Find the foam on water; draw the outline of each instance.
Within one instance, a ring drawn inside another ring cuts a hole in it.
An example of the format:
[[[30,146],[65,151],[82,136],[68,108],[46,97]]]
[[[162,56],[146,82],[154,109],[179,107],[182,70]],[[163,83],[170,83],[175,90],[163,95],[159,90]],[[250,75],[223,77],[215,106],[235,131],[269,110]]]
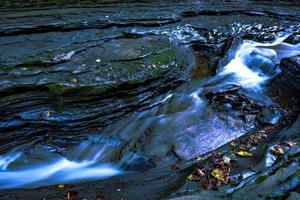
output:
[[[262,69],[263,67],[268,68],[275,68],[271,70],[278,71],[275,65],[279,63],[282,58],[295,56],[300,54],[300,44],[293,45],[283,42],[289,35],[282,37],[278,38],[274,41],[269,43],[260,43],[253,41],[247,40],[240,44],[237,50],[236,50],[234,58],[227,64],[219,74],[220,76],[224,75],[233,74],[235,78],[235,82],[245,88],[254,88],[259,89],[261,85],[274,76],[274,73],[271,75],[262,70],[268,70],[266,69]]]
[[[16,170],[6,170],[0,171],[0,188],[3,189],[11,188],[28,187],[30,188],[35,187],[62,183],[74,182],[82,180],[91,180],[107,178],[113,176],[117,175],[121,173],[117,168],[107,164],[100,164],[94,161],[87,161],[77,162],[68,160],[65,158],[61,158],[61,159],[49,162],[42,165],[31,165],[27,168],[23,168]],[[47,180],[45,185],[45,180]]]

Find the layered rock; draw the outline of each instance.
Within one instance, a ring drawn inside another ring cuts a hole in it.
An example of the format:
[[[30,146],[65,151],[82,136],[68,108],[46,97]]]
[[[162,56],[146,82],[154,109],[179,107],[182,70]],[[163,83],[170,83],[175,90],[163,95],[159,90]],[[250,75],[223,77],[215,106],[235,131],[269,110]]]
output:
[[[64,155],[68,155],[68,146],[75,142],[85,139],[92,133],[101,133],[102,127],[108,127],[103,133],[122,140],[122,147],[118,146],[108,150],[112,155],[107,161],[121,161],[127,170],[148,169],[153,160],[161,166],[183,159],[190,159],[212,150],[226,142],[222,137],[230,140],[240,136],[253,126],[257,116],[263,124],[273,125],[278,123],[280,116],[278,112],[266,111],[256,102],[251,101],[239,92],[239,87],[230,88],[206,94],[208,111],[202,121],[197,119],[199,113],[176,118],[176,114],[188,108],[199,96],[184,95],[176,94],[170,98],[162,99],[159,95],[190,79],[200,81],[215,73],[216,66],[232,44],[233,38],[238,37],[264,42],[271,41],[287,32],[292,33],[285,41],[295,44],[299,42],[299,8],[292,3],[281,2],[271,7],[269,2],[248,1],[241,6],[240,2],[231,1],[225,6],[218,1],[206,2],[166,1],[118,2],[107,1],[103,4],[65,5],[59,10],[56,3],[34,4],[26,0],[26,6],[43,6],[38,9],[29,7],[23,12],[18,2],[1,10],[0,43],[0,154],[22,144],[27,153],[22,161],[42,149],[46,149]],[[161,199],[184,182],[186,174],[173,172],[166,175],[158,173],[153,179],[151,174],[149,180],[140,174],[137,183],[132,185],[118,177],[112,180],[113,184],[101,183],[106,197],[117,199],[119,194],[111,194],[121,185],[130,189],[123,194],[127,197],[138,196],[147,199]],[[290,58],[282,61],[281,85],[296,94],[299,90],[299,58]],[[127,118],[117,130],[111,124],[136,112],[159,104],[163,101],[169,103],[158,108],[150,118],[149,123],[145,123],[143,117]],[[41,189],[44,194],[34,191],[37,198],[51,196],[55,199],[64,195],[69,188],[54,195],[55,187]],[[94,198],[98,195],[94,189],[99,183],[78,186],[78,190],[85,191],[83,195]],[[14,191],[13,194],[0,194],[4,199],[33,197],[32,191]],[[90,141],[95,145],[85,149],[88,153],[96,150],[105,142],[101,141]],[[131,119],[139,119],[141,123],[136,121],[132,129],[125,129],[131,123]],[[145,186],[157,183],[157,187],[147,187],[147,191],[140,193],[136,190],[144,190]],[[174,115],[166,120],[160,120],[161,114]],[[129,163],[130,155],[138,159],[136,163]],[[224,134],[224,130],[234,130],[233,134],[229,131]],[[40,158],[48,154],[39,154]],[[134,130],[134,133],[125,131]]]
[[[164,37],[151,36],[134,38],[124,36],[99,39],[95,39],[80,41],[63,41],[58,37],[52,38],[53,42],[39,46],[45,38],[41,37],[32,42],[25,40],[19,44],[10,44],[11,52],[1,54],[2,63],[1,86],[1,129],[15,134],[6,134],[1,136],[3,141],[7,139],[11,141],[21,141],[25,135],[46,134],[56,135],[67,132],[71,135],[78,134],[89,134],[95,130],[109,124],[114,120],[125,116],[150,104],[152,98],[165,91],[188,79],[188,75],[194,64],[194,59],[189,49],[181,47]],[[75,32],[73,39],[79,37]],[[3,147],[10,144],[6,142]],[[26,45],[26,51],[22,51]]]
[[[282,73],[279,78],[279,85],[281,89],[282,93],[299,98],[300,92],[300,58],[299,56],[295,56],[295,57],[283,59],[280,64],[280,68],[282,72]]]

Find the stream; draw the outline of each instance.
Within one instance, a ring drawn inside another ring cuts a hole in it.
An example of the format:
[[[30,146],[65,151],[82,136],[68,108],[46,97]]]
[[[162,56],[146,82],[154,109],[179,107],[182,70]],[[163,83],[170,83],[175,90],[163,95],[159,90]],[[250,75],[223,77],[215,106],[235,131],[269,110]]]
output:
[[[0,2],[0,199],[43,199],[52,200],[63,199],[72,200],[83,199],[112,200],[128,199],[157,200],[166,198],[170,200],[201,199],[283,199],[300,194],[300,161],[300,113],[300,7],[298,1],[259,1],[181,0],[149,1],[88,0],[84,1],[5,0]]]
[[[32,188],[57,184],[63,184],[81,181],[103,179],[133,171],[143,171],[150,167],[161,166],[171,163],[173,158],[171,156],[167,161],[170,148],[176,156],[189,160],[218,148],[242,135],[253,127],[241,120],[241,111],[234,109],[230,103],[225,103],[223,112],[217,112],[209,105],[206,95],[211,92],[226,90],[226,88],[239,89],[241,93],[259,104],[269,106],[273,104],[272,100],[266,95],[265,86],[268,81],[280,73],[278,65],[282,58],[295,56],[300,54],[300,44],[293,45],[283,42],[290,35],[286,35],[268,43],[261,43],[248,40],[236,40],[229,51],[226,58],[221,61],[216,76],[204,77],[198,80],[193,80],[169,92],[158,97],[150,108],[136,113],[106,128],[102,131],[92,135],[77,146],[67,151],[58,152],[50,146],[29,143],[16,147],[7,153],[0,156],[0,189],[23,188]],[[143,137],[148,137],[147,142],[142,148],[134,145],[133,141]],[[122,155],[117,162],[110,162],[118,154]],[[275,122],[278,116],[274,116]]]

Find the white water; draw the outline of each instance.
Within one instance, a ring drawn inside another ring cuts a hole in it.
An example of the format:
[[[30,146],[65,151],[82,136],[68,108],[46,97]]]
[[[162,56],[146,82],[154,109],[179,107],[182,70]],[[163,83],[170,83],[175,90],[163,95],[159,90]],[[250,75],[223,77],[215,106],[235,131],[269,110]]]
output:
[[[4,170],[0,172],[0,186],[2,189],[23,187],[27,186],[30,187],[34,187],[38,186],[45,185],[45,183],[40,183],[45,181],[47,185],[52,185],[62,183],[67,183],[82,180],[92,180],[108,178],[112,176],[118,175],[122,172],[112,165],[104,164],[100,164],[94,161],[83,161],[79,162],[71,161],[65,158],[62,158],[57,160],[44,163],[43,165],[32,165],[28,163],[30,167],[18,170]]]
[[[122,122],[115,128],[107,128],[103,133],[119,138],[123,141],[128,142],[136,137],[142,136],[149,127],[155,127],[151,137],[160,137],[160,139],[155,141],[150,141],[145,151],[150,156],[154,156],[161,155],[167,148],[170,142],[179,142],[179,149],[182,148],[182,156],[188,159],[205,152],[213,149],[245,133],[245,128],[235,129],[231,126],[226,124],[218,113],[212,113],[206,106],[206,100],[200,95],[204,89],[203,82],[195,85],[188,83],[184,88],[188,89],[183,91],[178,90],[171,94],[168,94],[160,100],[161,105],[152,109],[137,114]],[[123,142],[107,138],[92,142],[90,140],[84,141],[79,147],[64,155],[59,155],[44,148],[43,156],[39,156],[40,148],[34,149],[28,153],[21,148],[12,151],[4,155],[0,156],[0,189],[15,188],[29,188],[62,183],[67,183],[88,180],[102,179],[121,174],[123,173],[119,166],[125,162],[132,162],[137,157],[137,153],[129,156],[125,155],[123,160],[115,164],[107,164],[108,161],[121,146]],[[277,65],[282,58],[300,54],[300,44],[296,45],[291,45],[283,42],[287,37],[282,37],[271,43],[261,43],[250,41],[243,41],[234,51],[234,57],[228,64],[221,69],[217,76],[210,79],[205,83],[212,82],[218,80],[224,80],[228,82],[216,83],[221,86],[230,83],[240,85],[244,88],[257,91],[262,91],[264,84],[278,72]],[[170,112],[170,108],[174,105],[174,100],[176,109],[185,102],[189,104],[185,107],[175,112]],[[231,120],[239,126],[241,122],[236,122],[233,115],[226,120]],[[197,143],[196,148],[185,142],[189,139],[192,143]],[[163,138],[160,134],[164,134]]]
[[[287,36],[276,39],[273,43],[260,43],[252,41],[244,41],[239,47],[235,54],[235,56],[224,68],[219,75],[234,74],[235,78],[236,78],[235,82],[245,88],[258,88],[269,79],[273,76],[263,73],[261,74],[259,70],[260,65],[270,65],[266,67],[270,67],[279,63],[281,59],[287,57],[291,57],[300,54],[300,44],[293,45],[283,42],[287,37]],[[260,61],[258,66],[253,66],[257,69],[251,69],[248,65],[255,65],[257,60]]]

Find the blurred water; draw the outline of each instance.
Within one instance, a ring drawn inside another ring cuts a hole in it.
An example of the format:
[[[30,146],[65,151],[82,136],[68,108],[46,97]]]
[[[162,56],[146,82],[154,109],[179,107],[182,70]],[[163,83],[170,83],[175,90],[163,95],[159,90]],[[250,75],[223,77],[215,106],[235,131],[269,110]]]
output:
[[[147,110],[137,113],[115,124],[104,129],[101,133],[93,135],[76,147],[65,152],[57,152],[51,146],[43,145],[31,145],[19,147],[4,155],[0,155],[0,189],[15,188],[29,188],[55,184],[107,178],[124,173],[125,169],[147,168],[148,166],[142,164],[148,162],[147,157],[157,162],[163,161],[171,149],[175,148],[177,155],[185,159],[190,159],[217,148],[226,143],[242,135],[252,128],[239,119],[239,111],[230,110],[230,105],[224,105],[229,110],[225,114],[216,112],[208,106],[205,93],[234,84],[242,86],[245,92],[252,93],[260,100],[267,99],[264,95],[264,84],[281,71],[277,65],[282,58],[300,54],[300,44],[292,45],[283,42],[287,36],[270,43],[261,43],[250,41],[242,41],[231,48],[229,55],[221,63],[227,63],[219,67],[217,76],[193,80],[166,94],[159,97],[152,107]],[[177,29],[178,34],[183,32]],[[183,39],[189,36],[182,36]]]

